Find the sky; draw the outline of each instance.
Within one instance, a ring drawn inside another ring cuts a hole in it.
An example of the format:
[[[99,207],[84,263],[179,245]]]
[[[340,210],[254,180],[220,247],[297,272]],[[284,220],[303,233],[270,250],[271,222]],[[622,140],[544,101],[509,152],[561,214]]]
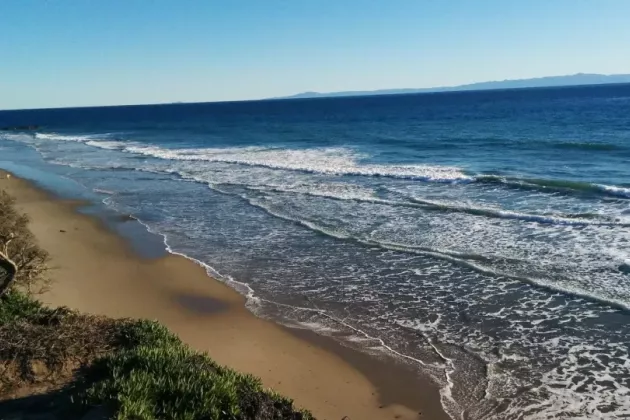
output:
[[[525,78],[579,73],[630,73],[630,0],[621,0],[173,0],[0,0],[0,109],[15,109],[102,105],[241,100],[286,96],[309,90],[321,92],[447,86],[483,81]]]

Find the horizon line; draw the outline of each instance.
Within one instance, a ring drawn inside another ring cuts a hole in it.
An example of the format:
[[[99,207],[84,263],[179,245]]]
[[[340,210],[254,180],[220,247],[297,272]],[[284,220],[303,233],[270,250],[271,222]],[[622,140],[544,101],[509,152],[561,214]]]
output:
[[[472,86],[477,84],[496,83],[537,80],[551,78],[573,77],[582,75],[599,76],[630,76],[630,74],[575,73],[570,75],[546,76],[532,78],[495,80],[458,85],[420,88],[390,88],[371,90],[338,91],[326,92],[306,91],[288,96],[251,99],[244,99],[208,101],[194,101],[190,102],[182,101],[146,103],[122,104],[89,105],[67,106],[35,108],[16,108],[0,109],[0,112],[31,111],[66,109],[125,107],[158,106],[209,104],[270,101],[299,100],[341,99],[348,98],[382,96],[440,94],[467,93],[490,91],[520,90],[533,89],[576,88],[580,87],[625,84],[630,84],[630,82],[593,83],[544,86],[531,86],[496,88],[464,89],[459,90],[456,88]],[[385,93],[391,90],[417,90],[414,92],[399,92]],[[299,97],[303,94],[313,94],[318,95],[313,97]],[[436,90],[432,89],[453,89],[451,90]],[[344,95],[334,96],[339,93],[344,93]]]

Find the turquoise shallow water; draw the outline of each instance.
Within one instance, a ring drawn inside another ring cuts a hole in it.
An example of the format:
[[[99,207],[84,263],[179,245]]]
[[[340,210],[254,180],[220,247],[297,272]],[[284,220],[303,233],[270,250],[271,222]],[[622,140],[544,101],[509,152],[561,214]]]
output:
[[[101,202],[111,211],[130,214],[163,239],[168,249],[201,261],[211,271],[249,297],[248,306],[256,313],[296,327],[313,329],[368,351],[397,357],[431,376],[440,387],[443,405],[455,419],[466,413],[467,418],[627,418],[630,414],[630,361],[628,357],[630,285],[630,85],[305,100],[0,112],[0,126],[39,124],[40,130],[0,133],[0,167],[16,166],[51,189]]]

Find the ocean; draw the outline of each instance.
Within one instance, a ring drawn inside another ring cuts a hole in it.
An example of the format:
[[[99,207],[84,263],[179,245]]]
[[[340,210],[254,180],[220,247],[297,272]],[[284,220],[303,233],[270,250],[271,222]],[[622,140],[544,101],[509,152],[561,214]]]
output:
[[[379,357],[394,357],[431,378],[439,388],[443,407],[455,419],[630,419],[630,85],[599,86],[359,97],[13,111],[0,111],[0,126],[39,125],[35,131],[0,131],[0,165],[65,196],[90,200],[113,212],[131,216],[160,238],[168,250],[204,263],[210,273],[247,296],[247,307],[256,314],[293,327],[311,329]]]

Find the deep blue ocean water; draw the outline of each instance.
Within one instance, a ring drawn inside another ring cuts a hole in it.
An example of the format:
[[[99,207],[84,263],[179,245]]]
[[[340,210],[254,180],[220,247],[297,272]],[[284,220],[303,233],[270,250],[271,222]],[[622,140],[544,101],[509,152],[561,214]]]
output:
[[[248,296],[248,307],[257,314],[296,327],[312,329],[374,354],[394,356],[432,377],[441,390],[443,405],[452,417],[475,419],[630,418],[630,84],[608,86],[343,98],[42,110],[0,112],[0,127],[37,124],[42,128],[32,132],[0,132],[0,166],[30,176],[59,193],[100,201],[112,211],[133,215],[152,232],[163,236],[168,249],[203,262],[212,273]]]

